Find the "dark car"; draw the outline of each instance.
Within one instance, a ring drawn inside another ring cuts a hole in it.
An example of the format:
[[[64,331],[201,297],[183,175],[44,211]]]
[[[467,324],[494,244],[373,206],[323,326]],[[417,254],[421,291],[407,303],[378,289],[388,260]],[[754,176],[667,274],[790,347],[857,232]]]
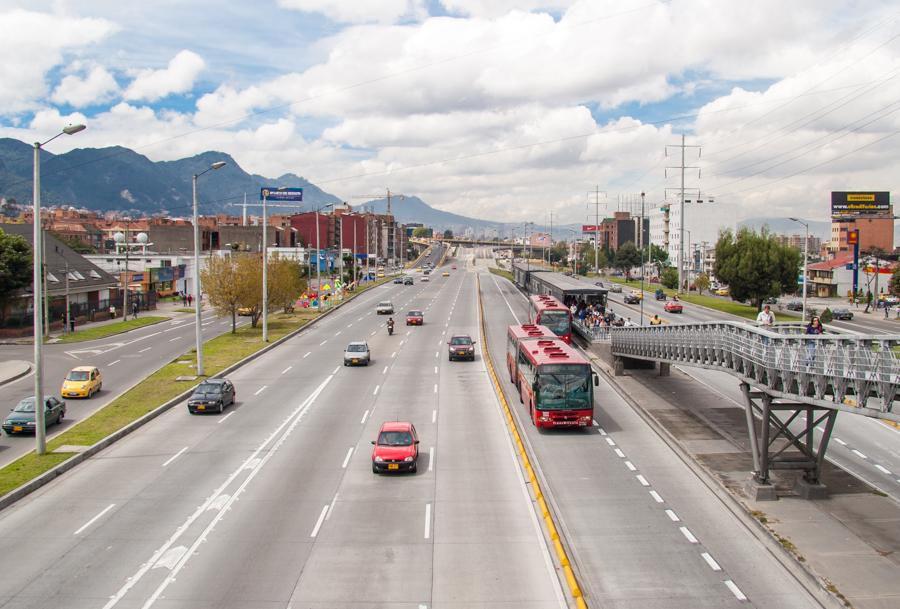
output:
[[[418,310],[412,310],[407,313],[406,318],[406,325],[423,325],[424,321],[424,316],[422,311]]]
[[[624,296],[624,304],[640,304],[641,300],[639,296],[633,293],[629,293]]]
[[[405,285],[414,285],[414,281],[412,276],[408,276],[404,278],[403,283]]]
[[[802,300],[790,300],[785,306],[786,310],[797,311],[803,311],[803,304]]]
[[[382,425],[377,440],[373,441],[372,464],[373,473],[379,473],[393,471],[407,471],[415,474],[417,469],[418,447],[419,442],[415,428],[411,422],[387,422]]]
[[[393,284],[402,284],[403,282],[403,278],[398,276],[399,277],[394,278],[393,280]]]
[[[34,395],[23,399],[13,408],[2,424],[3,430],[10,435],[21,433],[35,433],[35,402]],[[65,416],[66,406],[65,402],[52,396],[47,396],[45,400],[45,427],[54,424],[60,423]]]
[[[832,311],[832,315],[833,319],[838,320],[853,320],[853,313],[849,309],[845,308],[834,308]]]
[[[455,335],[448,341],[449,361],[453,361],[459,359],[466,359],[471,361],[475,361],[475,351],[474,342],[469,335]]]
[[[657,289],[655,292],[655,299],[659,301],[661,300],[663,301],[667,299],[665,292],[661,289]]]
[[[235,403],[236,392],[232,383],[226,379],[207,379],[198,385],[188,400],[188,409],[191,414],[196,414],[202,412],[213,412],[222,413],[225,407]]]

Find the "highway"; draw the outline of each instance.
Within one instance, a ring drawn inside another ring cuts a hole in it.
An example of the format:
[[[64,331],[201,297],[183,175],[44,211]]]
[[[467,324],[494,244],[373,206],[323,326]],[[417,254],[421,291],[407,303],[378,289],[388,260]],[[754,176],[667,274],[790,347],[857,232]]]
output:
[[[792,575],[774,562],[766,549],[665,445],[603,377],[595,395],[595,418],[599,426],[589,430],[539,431],[529,422],[505,370],[505,326],[527,320],[527,300],[509,281],[482,272],[482,290],[493,358],[498,363],[505,392],[533,449],[554,498],[554,503],[579,568],[583,586],[600,607],[664,607],[668,608],[735,607],[750,604],[756,607],[818,607]],[[488,268],[486,259],[476,259],[479,270]]]
[[[121,393],[169,362],[193,348],[195,322],[192,314],[177,314],[170,320],[99,340],[65,344],[48,344],[44,346],[44,393],[58,396],[65,375],[74,367],[82,365],[96,365],[103,375],[103,389],[91,399],[66,398],[66,417],[61,424],[48,427],[48,438],[52,438],[104,406]],[[0,400],[0,415],[5,416],[22,398],[34,395],[34,372],[3,386],[3,396]],[[34,449],[34,437],[25,435],[10,436],[4,433],[0,438],[0,468]],[[209,340],[231,330],[231,319],[219,316],[207,309],[201,323],[204,340]],[[34,361],[33,345],[2,345],[0,349],[4,360]],[[248,318],[239,318],[238,325],[248,324]]]
[[[508,606],[558,609],[566,606],[482,361],[448,362],[445,343],[451,332],[477,333],[474,275],[460,271],[431,281],[408,286],[390,284],[372,290],[233,374],[239,403],[221,415],[191,416],[183,406],[174,408],[94,458],[0,514],[0,606],[45,608],[182,607],[373,607]],[[419,472],[414,475],[376,476],[371,472],[370,446],[382,421],[397,419],[413,421],[421,438]],[[400,311],[418,307],[425,311],[425,326],[407,328],[399,315],[395,335],[388,337],[383,317],[373,314],[376,301],[391,298]],[[369,367],[346,368],[341,365],[343,347],[351,340],[364,340],[370,343],[374,359]]]
[[[828,447],[827,458],[842,469],[867,482],[900,502],[900,430],[874,419],[841,412],[837,418],[832,440]],[[724,404],[743,409],[744,404],[738,381],[728,373],[687,366],[675,366],[722,397]],[[646,294],[643,313],[648,317],[657,314],[670,323],[686,323],[716,320],[740,320],[733,316],[689,303],[683,302],[684,312],[680,314],[666,313],[663,309],[664,302],[655,300],[650,292]],[[837,322],[828,325],[844,332],[867,333],[878,333],[897,332],[894,322],[879,320]],[[630,317],[638,324],[640,305],[625,305],[622,298],[630,289],[625,288],[623,293],[609,293],[609,299],[616,314]],[[794,426],[796,432],[800,427]]]

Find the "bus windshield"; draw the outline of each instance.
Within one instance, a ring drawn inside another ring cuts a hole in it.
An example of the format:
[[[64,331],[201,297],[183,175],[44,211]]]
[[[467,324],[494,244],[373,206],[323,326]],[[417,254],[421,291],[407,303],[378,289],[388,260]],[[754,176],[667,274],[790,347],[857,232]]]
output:
[[[571,331],[569,319],[569,312],[561,310],[545,310],[541,312],[540,324],[545,326],[558,335],[568,334]]]
[[[587,409],[592,408],[591,373],[589,366],[583,365],[567,365],[552,364],[541,366],[538,371],[538,392],[537,409]]]

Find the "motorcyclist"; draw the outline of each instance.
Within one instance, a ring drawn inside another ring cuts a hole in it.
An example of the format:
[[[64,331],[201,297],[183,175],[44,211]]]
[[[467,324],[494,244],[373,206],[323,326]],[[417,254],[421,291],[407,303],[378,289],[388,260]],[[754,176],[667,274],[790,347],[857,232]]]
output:
[[[387,326],[389,334],[389,335],[393,335],[394,325],[394,320],[390,317],[387,322]]]

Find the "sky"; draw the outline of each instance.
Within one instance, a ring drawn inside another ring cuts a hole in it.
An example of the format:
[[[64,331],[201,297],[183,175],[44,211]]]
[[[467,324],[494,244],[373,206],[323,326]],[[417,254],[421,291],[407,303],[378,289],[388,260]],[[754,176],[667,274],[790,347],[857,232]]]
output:
[[[0,1],[0,136],[31,142],[54,135],[66,124],[85,123],[89,129],[47,145],[54,154],[85,147],[127,146],[154,160],[173,160],[213,149],[230,154],[248,172],[274,177],[291,172],[352,203],[357,196],[390,191],[417,196],[436,208],[479,218],[507,222],[582,223],[592,220],[596,191],[608,215],[645,193],[648,207],[675,200],[680,183],[681,141],[685,140],[685,187],[715,203],[688,206],[685,217],[697,240],[714,239],[719,229],[751,217],[792,217],[827,220],[831,190],[900,190],[900,5],[874,0],[573,0],[257,0],[253,2],[94,0]]]

